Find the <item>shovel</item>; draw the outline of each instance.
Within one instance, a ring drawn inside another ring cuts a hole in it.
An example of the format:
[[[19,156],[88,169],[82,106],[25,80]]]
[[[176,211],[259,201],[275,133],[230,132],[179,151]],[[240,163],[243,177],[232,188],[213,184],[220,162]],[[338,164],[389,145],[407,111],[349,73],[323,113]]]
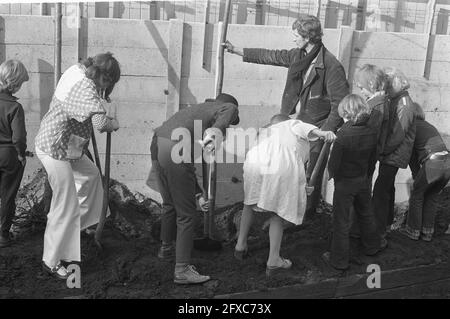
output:
[[[319,170],[322,165],[323,161],[326,160],[326,155],[331,146],[331,143],[327,143],[325,142],[321,149],[320,153],[313,170],[311,177],[307,186],[308,187],[310,188],[311,192],[309,195],[314,191],[314,186],[317,180],[318,174],[319,174]]]
[[[219,241],[211,238],[212,231],[214,219],[215,205],[216,183],[216,171],[217,165],[215,157],[215,149],[211,153],[211,162],[209,165],[209,169],[207,186],[205,186],[206,167],[206,163],[203,162],[202,164],[204,187],[208,189],[205,199],[209,201],[209,206],[208,213],[204,215],[204,238],[194,240],[194,248],[198,250],[205,251],[217,251],[222,249],[222,243]]]
[[[106,145],[105,168],[105,173],[103,182],[104,186],[104,194],[102,211],[100,217],[95,233],[95,242],[98,247],[102,250],[102,246],[100,242],[101,237],[104,226],[109,205],[109,192],[110,172],[110,168],[111,146],[111,134],[109,131],[107,134]],[[97,151],[96,157],[99,155]]]

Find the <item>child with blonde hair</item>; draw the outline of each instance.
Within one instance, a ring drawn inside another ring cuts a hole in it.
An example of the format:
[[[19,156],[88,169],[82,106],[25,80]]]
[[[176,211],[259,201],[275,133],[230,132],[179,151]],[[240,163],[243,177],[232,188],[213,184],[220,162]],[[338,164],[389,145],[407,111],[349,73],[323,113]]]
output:
[[[380,233],[385,237],[390,230],[393,222],[394,214],[395,190],[395,179],[399,168],[407,168],[411,158],[416,132],[416,119],[420,116],[415,105],[408,94],[409,82],[404,74],[399,70],[395,68],[385,68],[384,72],[386,76],[387,83],[386,90],[390,100],[390,110],[393,115],[390,121],[390,130],[387,136],[384,147],[380,155],[379,161],[380,161],[377,180],[375,182],[373,192],[373,200],[375,213],[377,220]]]
[[[25,154],[27,146],[24,111],[21,104],[17,102],[17,98],[13,94],[17,93],[21,87],[23,83],[29,80],[28,72],[22,63],[17,60],[8,60],[0,65],[0,196],[1,200],[0,217],[0,248],[5,247],[11,244],[10,230],[15,212],[15,198],[20,185],[26,163]]]
[[[333,232],[330,252],[326,252],[323,257],[326,262],[336,269],[343,270],[349,268],[349,235],[351,224],[351,209],[353,206],[358,219],[361,230],[361,237],[366,255],[375,255],[380,249],[381,243],[380,238],[377,234],[374,214],[370,207],[371,195],[371,183],[369,179],[371,167],[376,159],[378,139],[377,129],[372,127],[368,124],[370,117],[371,109],[363,98],[355,94],[350,94],[341,101],[338,108],[339,115],[343,118],[345,123],[337,133],[337,137],[332,148],[328,164],[329,176],[334,179],[335,187],[333,201]]]

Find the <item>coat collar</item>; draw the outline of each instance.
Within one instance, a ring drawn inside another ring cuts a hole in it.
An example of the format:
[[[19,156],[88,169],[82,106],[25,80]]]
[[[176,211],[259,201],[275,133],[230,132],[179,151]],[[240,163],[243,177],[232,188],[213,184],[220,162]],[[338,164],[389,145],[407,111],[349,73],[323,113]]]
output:
[[[315,64],[315,68],[319,68],[324,69],[324,61],[325,49],[326,51],[325,46],[322,45],[322,46],[317,57],[316,63]]]
[[[0,100],[8,101],[12,102],[16,102],[18,99],[18,98],[10,94],[11,93],[0,92]]]

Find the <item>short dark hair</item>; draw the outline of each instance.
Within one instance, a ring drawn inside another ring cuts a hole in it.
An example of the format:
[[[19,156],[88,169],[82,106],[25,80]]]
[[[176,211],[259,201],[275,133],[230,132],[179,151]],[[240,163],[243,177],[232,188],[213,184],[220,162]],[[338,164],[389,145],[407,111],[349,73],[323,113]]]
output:
[[[238,106],[238,102],[232,95],[224,93],[219,93],[221,94],[217,95],[216,100],[219,101],[226,103],[231,103],[237,106]]]
[[[323,34],[321,25],[320,21],[317,17],[310,15],[302,14],[293,22],[292,29],[297,31],[302,37],[308,37],[311,43],[315,44],[321,41]]]

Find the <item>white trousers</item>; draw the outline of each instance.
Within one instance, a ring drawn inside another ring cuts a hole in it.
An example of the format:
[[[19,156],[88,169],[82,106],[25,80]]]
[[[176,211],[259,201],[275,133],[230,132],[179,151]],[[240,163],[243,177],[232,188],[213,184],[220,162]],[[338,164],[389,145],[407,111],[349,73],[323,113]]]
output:
[[[37,148],[36,153],[43,165],[48,175],[48,179],[53,193],[51,203],[50,210],[47,216],[47,223],[44,238],[44,247],[43,260],[48,266],[53,267],[57,265],[61,260],[68,261],[81,261],[80,235],[80,231],[88,227],[98,223],[102,209],[104,195],[101,176],[97,167],[84,154],[81,159],[74,161],[63,161],[54,159]]]

